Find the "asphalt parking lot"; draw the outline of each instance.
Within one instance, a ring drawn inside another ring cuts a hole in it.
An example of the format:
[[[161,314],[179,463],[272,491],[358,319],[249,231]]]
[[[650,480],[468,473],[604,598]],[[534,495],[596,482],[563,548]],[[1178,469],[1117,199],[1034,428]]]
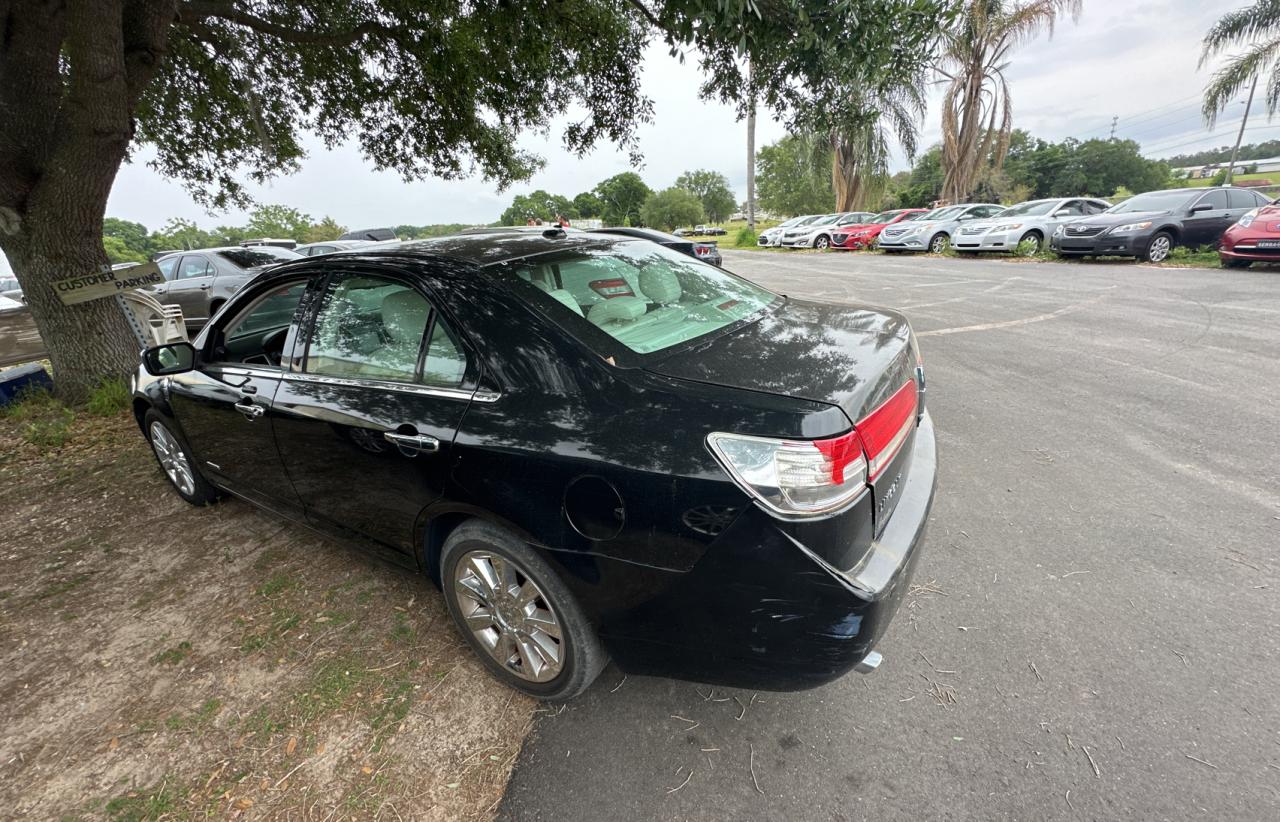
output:
[[[852,675],[818,690],[789,694],[741,692],[621,674],[611,666],[583,698],[541,714],[512,777],[500,819],[1063,819],[1148,818],[1264,819],[1280,817],[1280,617],[1276,556],[1280,543],[1280,272],[1162,269],[1126,264],[1078,265],[864,255],[725,253],[727,267],[791,295],[879,304],[904,310],[921,336],[941,461],[938,496],[915,586],[880,647],[886,663],[872,676]]]

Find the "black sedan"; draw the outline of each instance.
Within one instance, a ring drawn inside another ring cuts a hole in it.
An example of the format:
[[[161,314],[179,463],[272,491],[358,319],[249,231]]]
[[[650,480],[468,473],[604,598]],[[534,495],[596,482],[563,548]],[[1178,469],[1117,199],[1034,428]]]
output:
[[[717,266],[722,266],[723,258],[716,243],[690,240],[681,235],[671,234],[648,228],[626,227],[611,227],[607,228],[594,229],[591,233],[637,238],[651,241]]]
[[[575,232],[514,230],[428,240],[383,250],[317,257],[271,269],[246,286],[193,341],[148,350],[134,382],[134,414],[167,477],[184,500],[203,505],[227,492],[365,547],[435,580],[458,629],[495,677],[537,698],[563,699],[585,689],[611,656],[624,670],[769,690],[811,687],[881,663],[874,648],[908,588],[935,490],[935,432],[924,406],[924,374],[913,332],[903,316],[882,310],[791,299],[654,243]]]
[[[1134,196],[1094,216],[1075,219],[1060,225],[1051,237],[1050,248],[1061,256],[1129,256],[1156,263],[1166,260],[1174,246],[1196,247],[1216,244],[1226,230],[1248,211],[1267,203],[1266,199],[1254,191],[1232,187],[1188,188],[1149,192]]]

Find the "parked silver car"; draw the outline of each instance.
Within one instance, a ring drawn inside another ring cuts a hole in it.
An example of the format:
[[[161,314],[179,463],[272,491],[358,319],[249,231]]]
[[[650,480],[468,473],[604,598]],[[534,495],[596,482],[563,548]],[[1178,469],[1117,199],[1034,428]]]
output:
[[[1038,253],[1060,224],[1070,220],[1101,213],[1112,205],[1102,199],[1076,197],[1034,200],[1012,206],[993,219],[981,220],[964,225],[953,237],[953,247],[959,253],[993,252],[1013,252],[1024,243],[1028,243],[1027,250],[1030,254]]]
[[[891,253],[908,251],[919,252],[942,253],[949,247],[953,237],[962,225],[978,220],[994,217],[1005,211],[1005,207],[997,204],[983,203],[967,203],[938,208],[926,215],[888,227],[881,232],[879,246],[881,250]]]
[[[789,219],[771,228],[762,231],[758,234],[757,245],[765,247],[775,247],[779,245],[783,234],[789,229],[809,224],[825,215],[804,215]]]
[[[239,247],[235,246],[179,252],[160,258],[156,262],[166,282],[143,289],[163,304],[174,304],[181,308],[185,322],[190,329],[201,328],[227,299],[259,272],[266,268],[292,260],[304,258],[293,250],[270,246]]]
[[[363,240],[334,240],[304,244],[292,249],[303,256],[319,256],[375,244],[371,241]]]

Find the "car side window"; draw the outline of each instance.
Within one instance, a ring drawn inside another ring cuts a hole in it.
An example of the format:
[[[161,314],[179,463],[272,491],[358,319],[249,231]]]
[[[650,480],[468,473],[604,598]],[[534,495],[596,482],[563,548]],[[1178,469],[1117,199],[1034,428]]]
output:
[[[174,278],[178,257],[171,257],[162,260],[157,263],[160,272],[166,281],[174,280]]]
[[[277,368],[281,367],[282,355],[289,328],[308,283],[307,278],[278,285],[256,299],[248,306],[233,314],[229,322],[213,334],[210,362],[241,363]]]
[[[461,384],[466,370],[466,356],[456,336],[433,310],[424,296],[410,285],[396,280],[360,275],[346,275],[331,283],[323,296],[315,321],[303,370],[307,373],[328,376],[415,382],[452,387]],[[429,328],[430,334],[425,353],[422,346]],[[419,369],[420,354],[424,367]]]
[[[969,212],[969,217],[984,218],[993,216],[1005,210],[1002,206],[980,206]]]
[[[1084,204],[1078,200],[1073,200],[1067,202],[1056,211],[1057,216],[1081,216],[1085,214]]]
[[[1213,210],[1219,210],[1228,208],[1228,200],[1226,191],[1219,189],[1209,192],[1197,201],[1197,205],[1209,204]]]
[[[1256,194],[1253,192],[1235,189],[1228,191],[1230,208],[1235,209],[1251,209],[1257,207]]]
[[[1084,204],[1084,212],[1088,215],[1094,215],[1103,213],[1110,206],[1105,203],[1098,201],[1086,201]]]
[[[184,256],[178,268],[176,278],[180,280],[204,276],[212,273],[208,260],[202,256]]]

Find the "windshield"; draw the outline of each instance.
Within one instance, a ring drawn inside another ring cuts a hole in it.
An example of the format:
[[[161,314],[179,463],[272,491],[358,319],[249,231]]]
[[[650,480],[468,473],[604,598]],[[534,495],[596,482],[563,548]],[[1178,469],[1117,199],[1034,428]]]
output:
[[[221,256],[242,268],[250,268],[271,265],[290,260],[303,259],[303,255],[291,250],[272,246],[254,246],[256,247],[223,250],[216,252]]]
[[[1037,216],[1049,213],[1058,201],[1056,200],[1043,200],[1041,201],[1030,201],[1015,205],[1010,207],[1000,214],[999,217],[1024,216]]]
[[[522,260],[502,269],[517,296],[543,307],[542,311],[603,355],[608,356],[607,346],[601,345],[600,331],[637,353],[647,354],[678,345],[752,316],[780,298],[774,293],[692,257],[648,242],[621,242],[605,249],[582,249],[542,255]]]
[[[963,212],[965,206],[952,206],[939,208],[919,218],[923,220],[936,221],[953,218]]]
[[[1108,209],[1105,213],[1121,214],[1126,213],[1163,211],[1175,209],[1180,205],[1202,194],[1204,190],[1177,190],[1145,193],[1137,195]]]
[[[810,225],[815,226],[822,226],[831,224],[840,219],[841,215],[839,214],[831,214],[829,215],[821,216]]]

